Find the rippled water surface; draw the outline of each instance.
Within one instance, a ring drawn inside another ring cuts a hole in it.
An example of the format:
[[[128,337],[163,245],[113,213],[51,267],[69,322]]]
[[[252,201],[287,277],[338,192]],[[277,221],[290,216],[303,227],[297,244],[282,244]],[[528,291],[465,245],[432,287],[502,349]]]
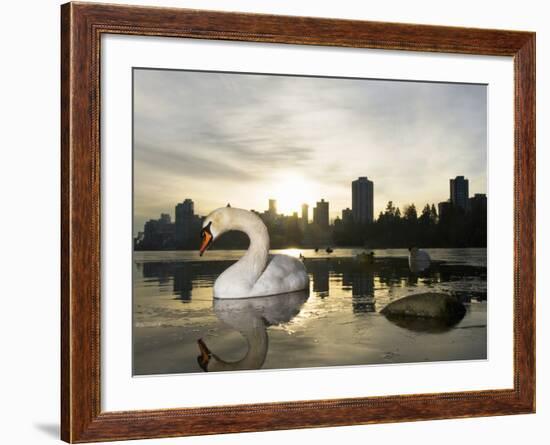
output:
[[[408,271],[407,250],[376,250],[374,264],[365,264],[354,257],[361,249],[336,249],[332,254],[303,250],[272,251],[297,256],[302,253],[310,279],[310,291],[279,296],[239,300],[212,300],[212,287],[217,276],[241,256],[243,251],[210,251],[202,258],[195,252],[138,252],[134,253],[133,344],[133,366],[135,375],[199,372],[244,370],[457,360],[485,359],[487,354],[486,331],[486,249],[428,249],[433,261],[429,271],[416,275]],[[404,296],[424,292],[442,292],[456,295],[466,306],[466,316],[453,326],[422,320],[390,321],[378,312],[389,303]],[[211,353],[207,366],[200,366],[197,358],[200,353],[199,338]]]

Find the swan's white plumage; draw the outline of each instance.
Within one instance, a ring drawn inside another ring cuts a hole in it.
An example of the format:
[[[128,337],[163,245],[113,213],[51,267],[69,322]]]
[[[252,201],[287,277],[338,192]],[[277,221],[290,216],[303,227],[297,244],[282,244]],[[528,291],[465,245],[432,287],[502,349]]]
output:
[[[412,272],[421,272],[429,268],[431,263],[431,258],[427,252],[414,247],[410,249],[408,261],[409,261],[409,267]]]
[[[295,258],[285,255],[270,255],[264,272],[258,279],[253,288],[252,293],[257,296],[263,296],[294,292],[294,291],[306,289],[309,285],[309,279],[302,262]]]
[[[214,285],[214,298],[246,298],[281,294],[303,290],[309,288],[309,279],[303,263],[292,257],[285,255],[269,255],[269,236],[265,225],[258,215],[245,210],[227,207],[223,207],[214,211],[204,219],[203,228],[209,225],[214,240],[225,232],[232,230],[238,230],[246,233],[250,239],[249,249],[239,261],[228,268],[219,276]]]

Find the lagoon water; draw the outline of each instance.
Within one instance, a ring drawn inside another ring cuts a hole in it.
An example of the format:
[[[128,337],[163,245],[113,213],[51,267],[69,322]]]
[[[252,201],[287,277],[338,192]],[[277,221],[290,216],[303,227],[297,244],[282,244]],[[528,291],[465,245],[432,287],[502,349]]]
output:
[[[310,292],[243,300],[212,300],[212,287],[217,276],[242,255],[244,251],[210,250],[202,258],[194,251],[134,252],[133,336],[133,375],[147,375],[204,372],[197,360],[199,353],[198,340],[202,339],[213,354],[207,371],[226,371],[401,363],[458,360],[478,360],[487,358],[486,249],[425,249],[431,254],[432,264],[428,272],[416,275],[409,272],[406,249],[375,250],[374,264],[365,264],[354,259],[363,249],[337,249],[331,254],[305,249],[290,249],[271,252],[305,257],[304,263],[310,277]],[[405,296],[424,292],[442,292],[456,295],[466,306],[465,317],[453,326],[426,320],[389,320],[379,312],[390,302]]]

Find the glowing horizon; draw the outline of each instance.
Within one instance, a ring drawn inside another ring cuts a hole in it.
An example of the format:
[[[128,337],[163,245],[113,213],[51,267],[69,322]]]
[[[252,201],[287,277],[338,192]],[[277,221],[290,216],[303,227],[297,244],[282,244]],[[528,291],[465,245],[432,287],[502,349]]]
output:
[[[449,198],[449,179],[461,174],[470,180],[470,195],[486,192],[486,86],[421,82],[322,78],[143,69],[134,69],[134,232],[141,231],[145,221],[167,213],[174,217],[174,206],[188,197],[195,202],[195,213],[203,215],[230,202],[232,206],[262,212],[268,208],[268,199],[277,199],[277,213],[289,215],[296,211],[301,217],[301,205],[306,202],[310,207],[309,220],[316,202],[324,199],[329,202],[331,221],[351,204],[351,182],[364,175],[374,182],[374,213],[375,219],[391,199],[398,208],[414,202],[419,213],[426,203],[436,204]]]

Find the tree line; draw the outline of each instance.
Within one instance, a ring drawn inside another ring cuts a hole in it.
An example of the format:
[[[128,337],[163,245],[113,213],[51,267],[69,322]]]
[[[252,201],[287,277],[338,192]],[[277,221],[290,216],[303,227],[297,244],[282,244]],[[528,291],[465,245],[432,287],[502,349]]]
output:
[[[336,246],[355,246],[360,245],[371,248],[438,247],[487,247],[487,238],[486,208],[478,207],[465,211],[459,207],[448,204],[443,214],[439,216],[434,204],[425,204],[419,216],[415,204],[404,205],[403,212],[390,201],[374,222],[366,224],[357,224],[352,221],[341,221],[335,224],[333,234],[333,240]]]
[[[342,247],[387,248],[426,247],[487,247],[487,216],[486,205],[476,205],[467,211],[446,202],[444,213],[439,214],[434,204],[426,204],[419,215],[415,204],[405,205],[402,210],[389,201],[376,220],[371,223],[361,224],[339,218],[328,228],[321,227],[314,223],[310,223],[304,226],[298,217],[281,217],[274,220],[268,219],[264,220],[270,236],[270,248],[318,248],[323,249],[329,246]],[[241,232],[228,232],[213,244],[212,249],[247,249],[249,242],[247,235]],[[160,232],[150,245],[137,245],[135,250],[172,250],[178,248],[173,241],[173,232],[163,239]],[[197,237],[191,239],[185,249],[198,250],[200,243],[199,230],[197,227]]]

